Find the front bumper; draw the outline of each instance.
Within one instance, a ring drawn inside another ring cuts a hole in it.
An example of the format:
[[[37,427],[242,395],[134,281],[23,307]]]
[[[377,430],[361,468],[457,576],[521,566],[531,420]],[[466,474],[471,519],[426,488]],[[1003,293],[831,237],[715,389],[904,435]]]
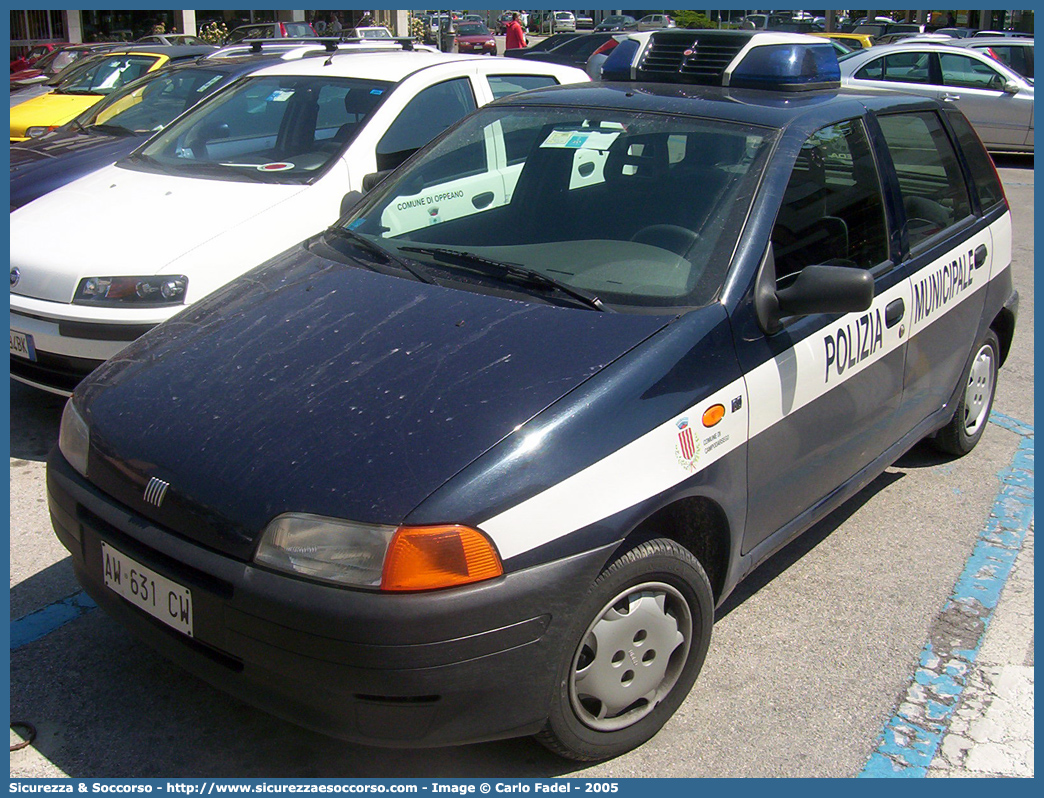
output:
[[[344,739],[385,746],[432,746],[458,744],[536,733],[544,726],[554,687],[554,674],[564,646],[571,612],[589,588],[610,553],[604,549],[534,567],[487,582],[456,589],[414,594],[390,594],[337,588],[282,575],[207,550],[154,525],[111,500],[78,475],[55,449],[48,460],[48,497],[55,533],[73,555],[74,571],[86,591],[104,610],[173,661],[224,691],[293,723]],[[192,639],[153,619],[104,586],[101,541],[192,591],[194,626]]]
[[[153,319],[137,312],[125,323],[116,323],[84,314],[77,316],[73,306],[13,296],[10,316],[10,330],[31,337],[35,356],[34,360],[12,353],[10,357],[11,376],[16,380],[53,393],[69,395],[83,378],[175,311],[180,310],[180,306],[161,315],[152,313]]]

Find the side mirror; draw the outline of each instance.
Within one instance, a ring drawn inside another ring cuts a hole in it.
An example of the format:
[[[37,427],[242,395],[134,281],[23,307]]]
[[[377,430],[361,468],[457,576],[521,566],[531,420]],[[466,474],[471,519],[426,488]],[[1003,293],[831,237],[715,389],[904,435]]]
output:
[[[340,205],[340,216],[342,217],[348,214],[359,202],[363,197],[363,193],[357,190],[353,190],[346,193],[342,199]]]
[[[873,279],[869,272],[860,268],[814,264],[804,267],[786,288],[777,288],[773,253],[770,246],[763,261],[754,290],[755,311],[760,327],[769,335],[782,329],[781,320],[786,317],[826,313],[845,313],[866,310],[872,304],[875,288]]]
[[[1005,93],[1012,94],[1016,94],[1019,92],[1020,88],[1019,84],[1015,81],[1010,79],[1005,82],[1003,90]]]

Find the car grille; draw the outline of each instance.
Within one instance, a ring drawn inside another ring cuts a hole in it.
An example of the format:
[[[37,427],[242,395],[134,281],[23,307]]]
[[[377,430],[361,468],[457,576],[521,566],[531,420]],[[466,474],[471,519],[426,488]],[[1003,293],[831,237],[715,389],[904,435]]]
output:
[[[674,80],[684,77],[686,82],[708,85],[720,85],[723,73],[748,40],[746,36],[738,40],[719,36],[711,37],[694,32],[676,33],[654,34],[638,68],[639,78],[653,80]],[[684,54],[691,50],[689,55]]]

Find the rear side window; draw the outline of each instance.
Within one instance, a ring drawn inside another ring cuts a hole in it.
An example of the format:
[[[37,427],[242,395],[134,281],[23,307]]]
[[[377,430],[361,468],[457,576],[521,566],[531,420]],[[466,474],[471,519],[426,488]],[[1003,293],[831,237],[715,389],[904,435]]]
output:
[[[518,92],[558,85],[557,79],[548,75],[489,75],[488,82],[495,100]]]
[[[957,109],[950,109],[947,118],[956,135],[957,140],[964,154],[969,167],[982,210],[986,212],[1005,199],[1002,186],[996,171],[993,167],[991,158],[967,119]]]
[[[926,84],[930,82],[930,54],[915,51],[894,54],[875,59],[856,72],[855,77],[861,79],[909,83]]]
[[[902,194],[909,245],[912,249],[968,216],[971,210],[966,186],[951,143],[937,115],[930,112],[883,115],[878,119],[895,167]]]
[[[788,183],[772,234],[777,279],[786,278],[813,264],[843,265],[869,269],[887,260],[888,246],[883,199],[877,170],[862,121],[851,120],[823,128],[811,136],[803,145]]]

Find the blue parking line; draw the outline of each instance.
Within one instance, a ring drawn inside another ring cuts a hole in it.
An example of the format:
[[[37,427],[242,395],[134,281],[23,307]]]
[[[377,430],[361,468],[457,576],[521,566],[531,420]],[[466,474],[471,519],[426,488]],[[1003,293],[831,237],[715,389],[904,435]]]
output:
[[[1010,466],[999,474],[1002,484],[986,524],[968,561],[939,617],[934,624],[920,656],[918,665],[895,714],[885,725],[875,748],[858,778],[889,777],[925,777],[950,723],[1000,597],[1034,516],[1034,435],[1032,426],[995,412],[991,416],[991,422],[1023,437]]]
[[[10,650],[13,651],[43,638],[97,606],[82,590],[14,621],[10,625]]]

